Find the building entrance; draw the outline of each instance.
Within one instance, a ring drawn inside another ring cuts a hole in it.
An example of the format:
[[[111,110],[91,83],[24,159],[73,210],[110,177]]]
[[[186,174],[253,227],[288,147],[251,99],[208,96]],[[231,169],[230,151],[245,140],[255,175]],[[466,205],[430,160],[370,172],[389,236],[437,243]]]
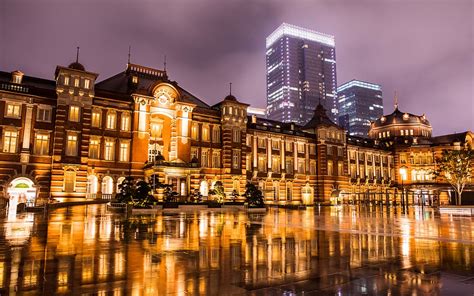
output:
[[[37,190],[34,185],[34,182],[28,178],[24,177],[20,177],[11,181],[7,189],[8,203],[8,215],[16,215],[20,211],[24,210],[25,206],[34,206],[36,201],[36,196]]]

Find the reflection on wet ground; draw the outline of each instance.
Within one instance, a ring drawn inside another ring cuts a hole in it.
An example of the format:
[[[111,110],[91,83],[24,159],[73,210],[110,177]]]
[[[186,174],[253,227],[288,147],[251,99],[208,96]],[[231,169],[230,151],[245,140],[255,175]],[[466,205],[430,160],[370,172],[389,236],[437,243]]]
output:
[[[108,213],[103,205],[90,205],[55,210],[49,213],[22,214],[14,218],[2,218],[0,225],[0,294],[43,295],[69,294],[82,295],[332,295],[472,295],[474,291],[474,231],[472,218],[440,215],[433,210],[412,209],[406,214],[384,208],[344,207],[326,207],[303,210],[270,209],[266,214],[251,214],[235,211],[186,213],[150,216],[133,216],[127,219],[119,214]]]

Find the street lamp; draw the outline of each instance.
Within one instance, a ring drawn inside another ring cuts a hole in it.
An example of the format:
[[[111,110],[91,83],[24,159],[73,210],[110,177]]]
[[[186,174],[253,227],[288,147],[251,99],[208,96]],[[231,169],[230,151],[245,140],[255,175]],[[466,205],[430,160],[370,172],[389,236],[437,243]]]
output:
[[[401,167],[399,170],[401,180],[402,190],[402,196],[401,198],[402,206],[403,208],[405,203],[404,194],[404,183],[402,183],[406,180],[407,174],[407,169],[405,167]],[[408,204],[407,205],[408,207]]]

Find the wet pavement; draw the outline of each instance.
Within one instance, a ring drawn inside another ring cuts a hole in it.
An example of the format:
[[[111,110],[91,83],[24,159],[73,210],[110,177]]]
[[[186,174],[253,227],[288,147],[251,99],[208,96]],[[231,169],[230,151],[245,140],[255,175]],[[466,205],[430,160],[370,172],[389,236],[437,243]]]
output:
[[[104,205],[88,205],[53,210],[48,213],[27,213],[0,219],[0,295],[270,295],[474,295],[474,219],[467,217],[440,215],[434,210],[413,208],[407,213],[380,207],[369,208],[356,206],[311,208],[306,210],[271,209],[265,215],[234,211],[207,211],[125,217],[120,214],[108,213]]]

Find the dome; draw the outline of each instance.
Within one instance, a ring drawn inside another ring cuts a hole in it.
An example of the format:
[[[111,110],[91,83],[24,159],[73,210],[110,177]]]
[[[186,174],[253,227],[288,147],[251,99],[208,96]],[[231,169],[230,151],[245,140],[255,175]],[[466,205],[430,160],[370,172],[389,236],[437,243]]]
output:
[[[237,101],[236,97],[230,94],[231,95],[226,96],[224,99],[224,100]]]
[[[373,128],[388,126],[395,124],[422,124],[430,126],[430,124],[425,115],[415,115],[410,113],[402,112],[397,107],[391,114],[383,116],[375,121],[372,126]]]
[[[68,68],[82,71],[85,71],[85,67],[83,65],[76,61],[76,62],[71,63],[68,67]]]

